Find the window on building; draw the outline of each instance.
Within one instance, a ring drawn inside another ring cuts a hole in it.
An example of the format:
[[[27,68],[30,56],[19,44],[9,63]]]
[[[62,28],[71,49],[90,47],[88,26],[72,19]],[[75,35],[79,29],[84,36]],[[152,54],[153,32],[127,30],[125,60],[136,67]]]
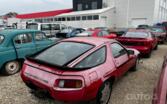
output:
[[[99,20],[99,15],[94,15],[93,18],[93,20]]]
[[[79,17],[78,15],[76,18],[77,21],[80,21],[81,19],[80,15]]]
[[[82,16],[82,20],[87,20],[87,16]]]
[[[54,18],[54,21],[58,21],[58,19],[56,18]]]
[[[66,21],[66,18],[64,17],[62,17],[62,21]]]
[[[98,7],[97,6],[97,2],[92,2],[92,9],[97,9]]]
[[[62,18],[58,18],[58,21],[62,21]]]
[[[77,10],[80,11],[82,11],[83,10],[82,5],[83,4],[78,4],[77,6]]]
[[[71,20],[74,21],[77,19],[75,17],[71,17]]]
[[[71,18],[69,17],[67,17],[67,21],[71,21]]]
[[[88,21],[89,20],[92,20],[94,18],[91,16],[87,16]]]

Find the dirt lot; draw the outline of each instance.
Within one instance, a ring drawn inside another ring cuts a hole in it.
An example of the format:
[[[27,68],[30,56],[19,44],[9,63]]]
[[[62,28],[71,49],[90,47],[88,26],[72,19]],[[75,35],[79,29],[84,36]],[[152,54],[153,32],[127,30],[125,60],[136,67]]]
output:
[[[128,73],[122,78],[117,82],[114,84],[112,96],[110,102],[110,104],[151,104],[152,97],[154,86],[156,85],[159,75],[163,60],[164,55],[167,53],[167,45],[160,45],[158,50],[153,52],[152,57],[148,59],[142,59],[143,63],[142,61],[138,66],[138,71],[134,72],[130,72]],[[62,103],[49,99],[41,99],[37,98],[30,93],[29,92],[30,90],[25,86],[20,77],[18,73],[16,75],[8,77],[0,76],[0,104],[62,104]]]

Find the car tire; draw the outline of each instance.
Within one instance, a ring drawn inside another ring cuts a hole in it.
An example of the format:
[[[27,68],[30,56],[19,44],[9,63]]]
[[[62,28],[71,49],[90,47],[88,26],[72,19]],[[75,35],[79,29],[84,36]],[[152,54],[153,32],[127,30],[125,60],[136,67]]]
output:
[[[158,43],[154,49],[155,50],[159,49],[158,48]]]
[[[12,75],[17,73],[21,68],[21,63],[20,62],[15,60],[16,61],[11,61],[6,63],[3,68],[3,73],[6,75]]]
[[[100,88],[97,95],[96,100],[96,104],[108,104],[111,96],[112,88],[112,82],[108,81],[107,81],[104,83],[103,84]]]
[[[146,58],[150,58],[152,53],[152,51],[150,51],[150,52],[146,54]]]
[[[137,57],[135,64],[130,70],[132,72],[133,72],[137,71],[137,67],[138,59]]]

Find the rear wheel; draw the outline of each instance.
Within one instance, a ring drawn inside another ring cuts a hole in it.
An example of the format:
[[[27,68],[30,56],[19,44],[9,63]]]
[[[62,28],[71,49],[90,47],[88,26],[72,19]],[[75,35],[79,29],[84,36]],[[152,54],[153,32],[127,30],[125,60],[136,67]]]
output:
[[[158,43],[154,49],[155,50],[159,49],[158,48]]]
[[[133,71],[137,71],[137,67],[138,59],[137,57],[135,64],[130,70],[130,71],[135,72]]]
[[[150,52],[146,54],[146,58],[150,58],[152,53],[152,49]]]
[[[20,62],[15,60],[16,61],[11,61],[6,63],[3,68],[3,73],[6,75],[12,75],[17,73],[21,68],[21,63]]]
[[[101,87],[99,90],[96,100],[96,104],[108,104],[111,96],[112,88],[112,83],[110,81],[106,81]]]

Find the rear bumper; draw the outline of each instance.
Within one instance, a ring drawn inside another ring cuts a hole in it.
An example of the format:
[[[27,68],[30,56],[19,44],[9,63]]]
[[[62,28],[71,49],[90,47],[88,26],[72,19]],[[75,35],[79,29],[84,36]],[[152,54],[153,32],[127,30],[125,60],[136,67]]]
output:
[[[145,55],[151,52],[149,51],[152,50],[148,47],[142,46],[125,46],[128,48],[133,48],[139,51],[141,55]]]
[[[88,101],[92,99],[90,98],[88,98],[85,93],[85,87],[82,88],[77,90],[76,89],[72,89],[66,90],[68,89],[62,89],[54,88],[55,80],[55,77],[57,77],[57,75],[51,74],[49,74],[50,77],[49,80],[46,80],[45,77],[46,76],[48,76],[48,72],[47,74],[46,72],[45,76],[43,75],[43,77],[35,76],[33,76],[37,71],[31,72],[34,74],[30,75],[32,74],[27,74],[25,67],[25,65],[24,65],[21,73],[21,77],[24,82],[26,85],[30,85],[34,87],[35,89],[44,91],[49,93],[51,97],[55,99],[55,100],[67,102],[73,102]],[[38,75],[41,74],[44,74],[41,71],[42,70],[38,70]],[[52,80],[53,78],[54,80]]]

